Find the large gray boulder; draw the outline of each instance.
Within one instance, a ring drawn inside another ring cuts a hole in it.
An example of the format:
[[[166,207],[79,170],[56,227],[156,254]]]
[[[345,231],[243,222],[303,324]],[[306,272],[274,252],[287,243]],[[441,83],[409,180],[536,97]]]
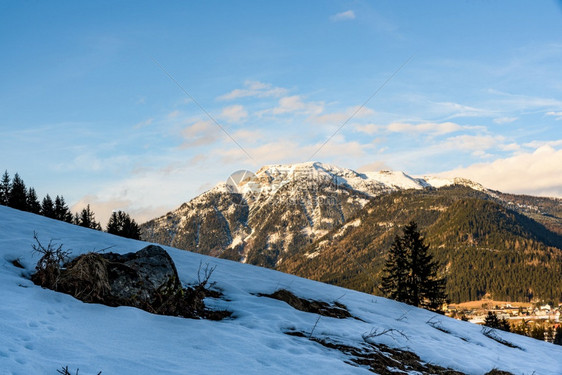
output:
[[[109,253],[103,254],[93,252],[81,255],[61,267],[53,251],[45,251],[36,268],[37,272],[32,275],[32,280],[37,284],[50,289],[69,294],[82,301],[90,303],[100,303],[112,306],[133,306],[157,314],[179,316],[187,318],[203,318],[219,320],[230,316],[232,312],[219,310],[215,311],[207,309],[204,303],[206,297],[217,297],[221,294],[206,288],[208,278],[193,287],[182,288],[174,262],[166,251],[158,246],[150,245],[137,252],[124,254]],[[60,253],[61,257],[66,254]]]
[[[160,247],[155,245],[150,245],[134,253],[129,253],[122,255],[114,253],[100,254],[107,261],[108,278],[111,296],[119,300],[129,301],[134,305],[155,304],[165,296],[169,296],[181,289],[181,285],[175,265],[168,253]]]
[[[177,295],[181,295],[183,291],[174,262],[166,251],[158,246],[150,245],[137,252],[124,254],[110,253],[89,253],[81,255],[66,264],[60,270],[56,268],[56,283],[47,284],[36,282],[41,285],[52,289],[70,294],[85,302],[106,304],[112,306],[124,305],[138,307],[153,312],[158,312],[162,305]],[[54,279],[37,276],[49,270],[40,270],[35,276],[35,280],[46,279]]]

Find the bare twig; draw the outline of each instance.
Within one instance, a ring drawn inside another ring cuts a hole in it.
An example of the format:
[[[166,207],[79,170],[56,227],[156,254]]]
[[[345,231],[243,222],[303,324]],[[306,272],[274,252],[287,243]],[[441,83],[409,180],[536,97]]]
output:
[[[212,266],[211,267],[209,263],[206,263],[204,267],[202,261],[201,260],[199,266],[197,274],[198,282],[198,283],[197,287],[201,288],[205,288],[210,278],[215,270],[217,266]],[[209,285],[210,288],[216,284],[214,282]]]
[[[320,319],[321,319],[322,316],[319,314],[318,313],[318,317],[308,337],[310,340],[312,336],[315,329],[318,324]]]
[[[366,333],[362,334],[362,337],[365,342],[368,342],[368,340],[373,338],[378,337],[385,335],[389,336],[396,341],[397,336],[407,339],[405,340],[409,340],[409,337],[400,330],[394,329],[395,328],[385,329],[379,330],[377,327],[376,329],[372,329],[369,333]]]
[[[443,327],[442,322],[441,320],[433,320],[437,317],[435,315],[425,322],[425,323],[436,329],[442,332],[450,334],[451,332]]]
[[[46,247],[39,241],[37,232],[34,231],[33,237],[37,244],[31,244],[34,251],[34,253],[39,253],[42,257],[40,261],[40,265],[46,265],[45,262],[54,263],[61,265],[66,261],[71,253],[71,251],[62,249],[63,245],[61,244],[55,249],[52,238]]]

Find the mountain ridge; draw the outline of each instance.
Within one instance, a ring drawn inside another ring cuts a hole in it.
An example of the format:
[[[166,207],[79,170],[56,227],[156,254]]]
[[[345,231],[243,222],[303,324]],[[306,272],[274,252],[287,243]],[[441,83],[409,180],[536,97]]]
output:
[[[293,220],[301,224],[303,232],[281,246],[284,250],[323,235],[335,225],[343,223],[375,196],[403,189],[421,189],[461,184],[480,190],[486,190],[481,185],[465,179],[449,179],[426,177],[431,183],[423,178],[411,177],[403,172],[389,171],[367,172],[362,173],[328,164],[308,162],[287,165],[277,164],[264,166],[236,184],[221,183],[164,215],[142,224],[143,239],[213,255],[220,255],[225,252],[224,256],[229,258],[236,257],[237,252],[246,261],[255,241],[265,246],[276,243],[277,238],[254,240],[252,236],[256,231],[263,231],[263,220],[267,221],[268,211],[280,217],[286,216],[295,210],[299,211]],[[204,237],[215,236],[215,240],[209,241],[200,237],[202,232]],[[203,221],[196,219],[202,216],[209,217]],[[271,259],[262,265],[273,265]],[[250,252],[243,249],[250,244]]]
[[[467,248],[467,252],[477,251],[474,243],[479,215],[488,223],[482,234],[487,241],[498,242],[501,237],[511,239],[502,245],[502,252],[514,252],[517,263],[538,262],[546,268],[544,248],[538,260],[525,258],[518,253],[521,248],[536,252],[538,244],[546,248],[562,248],[558,236],[562,235],[562,207],[557,199],[512,195],[488,189],[477,183],[462,178],[450,179],[431,177],[417,178],[397,171],[361,172],[317,162],[290,165],[274,165],[261,167],[256,174],[245,172],[233,183],[223,183],[183,204],[177,209],[142,225],[143,239],[209,255],[277,269],[371,293],[379,293],[371,277],[350,275],[365,272],[353,264],[338,268],[318,266],[314,272],[306,271],[301,265],[318,263],[322,258],[319,251],[327,235],[345,238],[362,229],[365,223],[357,218],[374,210],[378,212],[377,229],[373,232],[382,236],[378,241],[379,250],[365,252],[370,243],[364,239],[357,239],[363,246],[351,246],[354,250],[347,255],[357,262],[371,262],[367,257],[375,258],[373,271],[376,279],[380,277],[380,265],[397,227],[404,224],[400,218],[413,217],[425,231],[440,217],[449,217],[452,224],[442,227],[443,233],[430,233],[430,241],[438,248],[446,248],[447,252],[438,250],[440,261],[447,263],[454,248]],[[449,291],[456,300],[478,296],[492,289],[489,284],[455,280],[450,283]],[[538,294],[522,291],[527,287],[519,286],[516,292],[503,285],[492,288],[498,296],[515,296],[520,299]],[[393,199],[382,212],[372,205],[374,201],[382,202],[394,194]],[[452,239],[444,235],[456,232],[466,231],[466,236]],[[472,254],[480,261],[485,258],[495,259],[491,254]],[[511,226],[526,227],[515,234],[509,232]],[[528,280],[528,284],[538,285],[535,269],[532,273],[534,281]],[[539,288],[542,293],[558,300],[558,296]],[[418,197],[421,203],[412,206],[411,197]],[[466,294],[459,290],[467,285],[472,289]],[[325,275],[316,274],[319,269],[326,271]],[[457,266],[454,272],[462,274]],[[517,272],[524,272],[520,266]],[[432,198],[436,203],[429,203]]]

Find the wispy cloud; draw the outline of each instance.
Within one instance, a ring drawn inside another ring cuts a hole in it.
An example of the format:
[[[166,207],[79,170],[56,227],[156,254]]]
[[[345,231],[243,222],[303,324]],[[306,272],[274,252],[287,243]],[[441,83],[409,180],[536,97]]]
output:
[[[353,126],[353,130],[356,132],[364,133],[368,135],[373,135],[381,131],[383,127],[379,125],[374,124],[370,123],[372,124],[358,124]]]
[[[554,111],[562,107],[562,100],[552,98],[515,94],[509,93],[489,88],[488,93],[497,97],[491,98],[490,101],[496,107],[504,111],[523,111],[546,110],[552,110]],[[555,115],[560,112],[546,112]]]
[[[342,112],[338,112],[328,113],[311,117],[311,120],[316,123],[334,125],[339,125],[343,123],[347,120],[354,115],[354,118],[364,118],[375,115],[375,111],[367,107],[354,106],[349,108]]]
[[[386,129],[391,132],[402,133],[422,133],[436,135],[442,135],[450,133],[457,132],[463,129],[464,127],[458,124],[451,122],[436,123],[430,122],[423,123],[417,124],[412,124],[406,123],[396,122],[388,125]]]
[[[342,21],[352,20],[356,18],[355,12],[352,10],[348,10],[343,12],[335,14],[330,17],[330,20],[335,22]]]
[[[501,117],[493,120],[495,124],[505,124],[513,122],[517,120],[519,118],[517,117]]]
[[[562,139],[558,139],[560,140],[544,141],[533,141],[523,144],[523,146],[534,149],[537,149],[541,147],[546,146],[552,147],[554,148],[562,146]]]
[[[154,118],[149,118],[145,120],[138,123],[133,126],[134,129],[139,129],[150,125],[154,122]]]
[[[485,157],[490,156],[486,151],[499,147],[505,140],[504,136],[482,135],[469,135],[465,134],[446,139],[440,146],[445,150],[451,151],[452,150],[459,150],[471,152],[473,156],[480,157]]]
[[[299,143],[294,138],[284,137],[265,143],[261,143],[253,147],[247,148],[259,165],[301,162],[306,161],[313,151],[317,151],[321,143],[311,144]],[[316,156],[316,160],[329,160],[344,165],[348,165],[353,160],[365,157],[374,146],[373,144],[365,144],[355,141],[350,141],[346,140],[341,136],[336,136],[331,143],[326,144]],[[244,159],[244,155],[240,150],[233,148],[216,151],[221,156],[224,163],[237,163]]]
[[[181,133],[184,139],[183,143],[181,144],[180,148],[185,148],[194,147],[212,144],[219,139],[220,135],[215,126],[209,121],[198,121],[193,124],[184,128]]]
[[[248,113],[242,105],[234,105],[227,107],[223,108],[221,114],[221,118],[225,119],[226,121],[235,123],[243,121],[248,117]]]
[[[249,97],[280,97],[286,94],[288,90],[284,88],[278,87],[273,86],[272,84],[255,81],[248,80],[244,82],[244,88],[239,89],[235,89],[226,94],[219,96],[216,100],[222,101],[226,101]]]
[[[292,113],[297,113],[307,115],[317,115],[323,112],[324,108],[324,102],[305,102],[301,95],[294,95],[292,96],[286,96],[279,99],[277,106],[273,108],[268,110],[262,111],[262,114],[269,114],[278,115]]]
[[[131,158],[127,155],[115,155],[107,157],[101,157],[91,150],[83,153],[80,153],[70,160],[55,165],[54,169],[58,171],[76,171],[103,172],[116,171],[126,167],[130,164]]]
[[[448,113],[447,119],[450,119],[462,117],[487,117],[496,115],[496,112],[486,109],[462,104],[453,102],[437,102],[433,104],[437,107],[436,109],[441,112]]]
[[[557,119],[555,120],[562,120],[562,112],[554,112],[550,111],[552,112],[547,112],[546,115],[549,116],[553,116]]]

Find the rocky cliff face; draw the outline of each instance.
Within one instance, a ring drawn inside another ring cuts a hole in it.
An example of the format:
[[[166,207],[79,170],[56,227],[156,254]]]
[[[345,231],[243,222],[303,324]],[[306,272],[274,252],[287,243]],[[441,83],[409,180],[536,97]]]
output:
[[[413,178],[401,172],[385,171],[361,173],[352,170],[315,162],[290,165],[277,165],[265,166],[255,173],[238,174],[224,183],[182,205],[177,209],[142,225],[143,239],[200,253],[238,260],[262,266],[275,267],[283,258],[299,252],[306,246],[346,221],[364,207],[371,198],[394,191],[409,189],[425,189],[454,184],[463,184],[479,190],[486,190],[479,185],[466,180],[450,180],[426,178]]]

